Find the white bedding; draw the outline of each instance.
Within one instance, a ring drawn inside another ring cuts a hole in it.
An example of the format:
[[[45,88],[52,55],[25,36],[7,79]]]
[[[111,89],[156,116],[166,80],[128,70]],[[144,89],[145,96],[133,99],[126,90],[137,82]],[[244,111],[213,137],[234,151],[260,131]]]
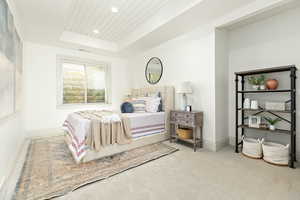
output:
[[[121,114],[124,116],[129,118],[130,119],[130,123],[132,135],[133,138],[137,138],[150,135],[161,133],[165,131],[165,112],[158,112],[154,113],[131,113]]]
[[[86,154],[88,148],[85,144],[86,137],[89,132],[91,125],[91,120],[85,119],[79,115],[75,113],[70,113],[64,123],[63,127],[66,132],[69,139],[68,145],[76,161],[79,162]],[[165,131],[165,112],[159,112],[157,113],[134,113],[122,114],[130,119],[131,130],[132,132],[132,137],[135,139],[151,135],[162,133]]]
[[[86,136],[90,129],[91,124],[91,120],[85,119],[79,115],[75,113],[72,113],[67,116],[67,118],[64,123],[63,126],[64,131],[67,133],[68,142],[68,146],[76,162],[78,162],[85,156],[87,147],[86,148],[85,142]]]

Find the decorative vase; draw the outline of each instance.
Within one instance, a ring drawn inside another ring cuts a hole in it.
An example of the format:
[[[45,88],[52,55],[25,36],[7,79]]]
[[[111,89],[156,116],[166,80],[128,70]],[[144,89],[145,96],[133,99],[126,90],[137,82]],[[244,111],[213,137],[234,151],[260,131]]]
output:
[[[257,110],[258,108],[258,101],[256,100],[252,100],[251,103],[251,109]]]
[[[260,90],[265,90],[265,85],[260,85]]]
[[[259,89],[259,85],[252,85],[252,87],[254,90],[258,90]]]
[[[251,100],[248,98],[247,97],[244,101],[244,108],[246,109],[250,109],[251,104]]]
[[[269,125],[269,129],[274,131],[275,129],[276,131],[276,127],[273,125]]]
[[[277,89],[279,84],[277,80],[275,79],[269,79],[268,81],[267,79],[266,85],[268,89],[273,90]]]

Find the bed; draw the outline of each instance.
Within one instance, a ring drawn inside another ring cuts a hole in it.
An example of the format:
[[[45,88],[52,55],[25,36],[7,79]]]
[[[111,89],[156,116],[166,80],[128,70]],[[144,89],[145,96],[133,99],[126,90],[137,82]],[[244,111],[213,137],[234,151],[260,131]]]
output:
[[[131,126],[131,131],[133,140],[134,139],[161,133],[165,133],[165,112],[159,112],[155,113],[135,113],[121,114],[125,117],[129,119]]]
[[[131,94],[132,97],[136,97],[147,96],[154,93],[160,93],[162,101],[162,112],[150,113],[133,113],[119,114],[121,118],[127,119],[130,124],[131,142],[122,144],[114,144],[106,146],[99,151],[96,151],[90,148],[86,143],[86,134],[91,125],[91,120],[84,118],[76,113],[71,113],[68,117],[63,126],[65,133],[65,140],[73,156],[76,163],[87,162],[119,153],[145,145],[163,141],[169,138],[169,111],[174,108],[174,88],[166,86],[164,87],[151,87],[136,89],[132,89]]]

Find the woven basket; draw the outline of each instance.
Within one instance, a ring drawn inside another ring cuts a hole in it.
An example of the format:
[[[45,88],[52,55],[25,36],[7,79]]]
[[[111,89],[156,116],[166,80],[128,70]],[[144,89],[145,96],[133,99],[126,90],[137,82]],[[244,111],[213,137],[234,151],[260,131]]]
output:
[[[263,154],[262,153],[262,146],[263,138],[262,140],[249,138],[244,138],[243,136],[243,147],[242,152],[245,156],[256,159],[261,159]]]
[[[285,146],[285,145],[280,144],[271,142],[265,142],[262,144],[264,157],[263,158],[266,162],[277,165],[287,166],[289,161],[289,144]]]
[[[177,129],[177,135],[180,137],[178,138],[187,139],[192,139],[192,130],[190,129],[186,129],[181,128]]]

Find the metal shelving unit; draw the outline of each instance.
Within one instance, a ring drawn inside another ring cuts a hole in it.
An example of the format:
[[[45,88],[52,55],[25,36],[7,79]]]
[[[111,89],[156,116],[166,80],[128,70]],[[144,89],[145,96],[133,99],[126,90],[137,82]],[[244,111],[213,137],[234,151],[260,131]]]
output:
[[[285,66],[255,70],[240,72],[235,72],[236,101],[236,139],[235,152],[239,154],[239,146],[243,147],[243,142],[239,140],[239,135],[243,136],[245,133],[245,129],[252,129],[260,131],[267,131],[271,133],[285,134],[290,136],[290,155],[289,168],[295,168],[294,163],[296,160],[296,72],[297,68],[293,65],[288,65],[290,66]],[[248,109],[244,109],[243,104],[245,99],[245,95],[250,93],[260,94],[269,93],[286,93],[290,95],[291,110],[285,110],[287,111],[268,110],[261,108],[254,110]],[[271,73],[276,73],[278,72],[290,72],[290,88],[285,89],[273,90],[245,90],[245,77],[253,75]],[[256,111],[256,115],[263,112],[266,112],[280,118],[284,121],[290,124],[290,130],[277,129],[273,131],[265,128],[253,128],[244,123],[245,117],[245,111]],[[291,120],[287,120],[279,115],[281,113],[287,113],[291,115]],[[239,112],[241,112],[241,119],[239,122]],[[239,99],[241,99],[241,103],[239,107]],[[241,87],[239,90],[239,83],[241,83]],[[241,134],[239,134],[239,129],[241,129]]]

